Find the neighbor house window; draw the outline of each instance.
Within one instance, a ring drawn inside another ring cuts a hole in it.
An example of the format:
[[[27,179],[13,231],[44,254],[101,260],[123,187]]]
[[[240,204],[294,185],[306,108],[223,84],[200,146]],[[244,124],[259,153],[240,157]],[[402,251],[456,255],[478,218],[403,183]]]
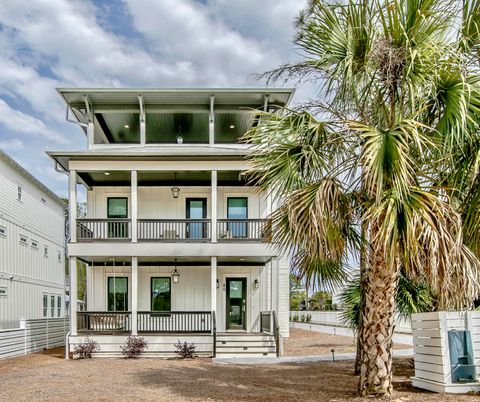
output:
[[[31,240],[31,247],[34,249],[38,249],[38,242],[35,240]]]
[[[7,231],[5,227],[1,226],[0,227],[0,237],[6,237]]]
[[[17,188],[17,197],[18,201],[22,201],[22,186],[18,185]]]
[[[61,296],[57,296],[57,317],[61,317],[62,302],[62,298]]]
[[[0,297],[6,297],[7,295],[7,287],[3,286],[0,286]]]
[[[128,277],[108,277],[108,296],[107,303],[108,311],[128,311]]]
[[[43,255],[44,257],[48,257],[48,246],[46,245],[44,245],[43,251]]]
[[[20,244],[27,245],[27,236],[23,235],[20,235],[20,236],[19,240]]]
[[[43,317],[47,317],[48,313],[48,295],[44,294],[43,297]]]
[[[151,277],[151,311],[171,311],[171,277]]]
[[[62,258],[61,256],[61,252],[59,251],[58,250],[57,257],[57,261],[60,262],[61,262]]]
[[[52,295],[50,297],[50,308],[51,312],[50,316],[53,317],[55,316],[55,297],[56,296]]]

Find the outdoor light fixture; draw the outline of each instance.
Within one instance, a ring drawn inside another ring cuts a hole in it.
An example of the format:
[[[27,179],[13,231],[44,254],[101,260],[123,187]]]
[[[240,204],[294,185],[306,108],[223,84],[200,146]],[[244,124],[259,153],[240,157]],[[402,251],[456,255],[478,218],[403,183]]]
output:
[[[181,136],[177,136],[177,144],[183,144],[183,137]]]
[[[176,258],[175,261],[175,265],[174,269],[171,273],[173,283],[176,284],[179,282],[180,272],[177,270],[176,265]]]
[[[175,199],[179,197],[180,189],[177,185],[176,182],[176,173],[174,173],[174,183],[172,187],[171,188],[172,195]]]
[[[219,281],[220,280],[216,279],[216,287],[218,290],[219,286]]]
[[[257,289],[259,288],[259,281],[260,280],[256,279],[254,281],[254,288]]]

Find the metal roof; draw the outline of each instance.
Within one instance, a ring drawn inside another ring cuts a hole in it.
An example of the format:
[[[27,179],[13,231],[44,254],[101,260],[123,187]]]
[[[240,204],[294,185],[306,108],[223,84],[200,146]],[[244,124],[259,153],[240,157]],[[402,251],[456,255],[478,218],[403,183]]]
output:
[[[35,185],[45,192],[54,199],[57,203],[61,204],[64,208],[66,207],[65,202],[59,197],[51,190],[31,174],[6,153],[0,149],[0,157],[3,159],[11,166],[29,180]]]
[[[57,91],[69,105],[84,104],[84,95],[87,95],[88,99],[93,105],[104,104],[115,104],[119,105],[134,104],[138,104],[138,95],[142,95],[145,105],[151,104],[194,105],[210,105],[210,95],[215,95],[215,105],[259,106],[263,106],[265,94],[269,96],[269,104],[281,106],[286,106],[290,101],[295,91],[293,88],[199,88],[195,89],[189,88],[57,88]]]

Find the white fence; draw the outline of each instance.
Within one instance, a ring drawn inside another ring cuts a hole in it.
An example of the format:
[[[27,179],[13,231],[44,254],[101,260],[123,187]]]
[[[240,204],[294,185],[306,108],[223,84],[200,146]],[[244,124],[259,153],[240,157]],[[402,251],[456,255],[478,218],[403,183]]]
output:
[[[65,345],[65,338],[69,328],[69,322],[67,318],[53,318],[49,319],[42,319],[20,320],[20,328],[0,330],[0,358],[4,358],[22,355],[51,348]]]
[[[412,322],[414,349],[415,375],[412,379],[412,384],[417,387],[437,392],[463,393],[471,391],[480,391],[480,377],[477,378],[477,382],[452,383],[452,364],[450,360],[450,352],[448,336],[448,332],[452,330],[469,330],[471,335],[473,358],[473,363],[476,367],[476,375],[480,375],[480,312],[474,311],[465,311],[461,312],[437,312],[412,314]]]
[[[345,323],[342,319],[342,311],[290,311],[290,321],[292,321],[294,316],[298,316],[298,321],[301,322],[303,316],[306,320],[307,315],[311,315],[311,323],[317,324],[334,326],[347,327]],[[410,319],[398,318],[395,323],[395,332],[400,333],[412,333]]]

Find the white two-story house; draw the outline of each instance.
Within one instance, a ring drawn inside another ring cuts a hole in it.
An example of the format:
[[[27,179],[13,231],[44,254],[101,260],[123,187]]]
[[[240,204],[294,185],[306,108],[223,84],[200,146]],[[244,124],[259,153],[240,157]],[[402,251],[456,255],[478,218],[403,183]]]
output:
[[[65,202],[56,195],[9,156],[0,149],[0,330],[20,327],[20,319],[47,319],[64,317],[65,313]]]
[[[268,217],[277,202],[261,194],[242,174],[250,165],[245,159],[248,149],[239,139],[257,120],[259,110],[275,110],[286,105],[292,97],[292,89],[89,89],[63,88],[57,90],[67,104],[67,120],[79,125],[87,139],[87,149],[78,151],[48,152],[57,166],[69,174],[70,236],[68,255],[71,268],[79,258],[87,264],[87,311],[76,312],[76,304],[71,304],[70,350],[88,335],[99,343],[105,355],[120,353],[121,346],[129,334],[145,336],[149,343],[148,353],[170,355],[177,339],[194,343],[199,354],[219,356],[272,355],[281,352],[282,338],[289,336],[289,261],[273,247]],[[77,185],[83,185],[87,191],[87,217],[80,219],[76,215]],[[76,294],[77,284],[76,271],[71,269],[71,293]]]

